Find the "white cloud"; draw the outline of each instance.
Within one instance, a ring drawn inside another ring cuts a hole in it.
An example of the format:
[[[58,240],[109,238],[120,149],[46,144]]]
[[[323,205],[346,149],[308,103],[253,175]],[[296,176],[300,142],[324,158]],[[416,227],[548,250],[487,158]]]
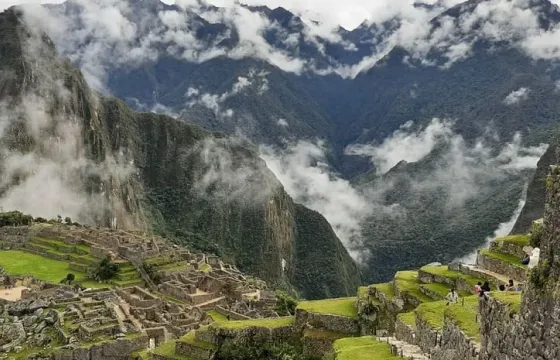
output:
[[[411,131],[414,122],[409,121],[379,145],[365,144],[357,144],[348,146],[345,152],[348,155],[369,156],[378,173],[385,173],[401,161],[414,162],[419,161],[432,152],[435,146],[443,139],[447,139],[453,134],[452,129],[452,123],[448,121],[442,121],[438,119],[433,119],[431,123],[424,129],[419,129],[415,132]]]
[[[203,106],[213,111],[217,118],[230,118],[234,115],[234,111],[231,109],[222,110],[222,105],[229,99],[244,92],[249,87],[254,86],[257,94],[262,96],[268,89],[268,81],[267,76],[269,73],[265,71],[258,71],[251,69],[246,77],[242,76],[238,76],[237,81],[232,85],[232,89],[221,94],[216,94],[204,93],[200,90],[196,88],[190,87],[185,95],[187,99],[186,105],[189,107],[193,107],[197,105]]]
[[[286,119],[279,119],[277,122],[278,125],[282,127],[289,127],[289,125]]]
[[[525,100],[527,100],[530,92],[530,89],[523,87],[521,87],[521,88],[508,94],[504,100],[504,104],[509,105],[513,105]]]

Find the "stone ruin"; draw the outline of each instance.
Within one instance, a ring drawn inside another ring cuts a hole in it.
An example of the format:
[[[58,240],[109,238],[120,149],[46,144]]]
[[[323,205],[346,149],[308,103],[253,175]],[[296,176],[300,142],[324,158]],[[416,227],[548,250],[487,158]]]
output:
[[[60,224],[50,225],[39,224],[25,227],[0,227],[0,250],[22,250],[69,263],[69,269],[89,273],[106,255],[128,272],[117,274],[125,285],[131,274],[138,277],[138,282],[130,286],[120,286],[118,281],[115,288],[91,289],[81,290],[72,286],[47,284],[37,281],[20,301],[5,302],[0,317],[0,360],[24,350],[37,350],[37,354],[29,358],[80,359],[126,359],[134,352],[147,349],[178,338],[214,321],[207,313],[211,310],[232,320],[277,317],[275,293],[267,290],[265,282],[244,275],[234,266],[223,263],[217,256],[193,253],[156,236],[144,236],[139,233],[120,230],[85,228]]]

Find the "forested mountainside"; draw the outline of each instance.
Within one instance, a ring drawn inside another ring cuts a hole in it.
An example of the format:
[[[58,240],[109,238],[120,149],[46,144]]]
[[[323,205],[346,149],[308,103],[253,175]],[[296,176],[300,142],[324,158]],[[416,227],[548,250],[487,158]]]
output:
[[[380,24],[365,23],[351,32],[340,28],[326,35],[312,23],[282,8],[250,7],[239,5],[221,8],[196,3],[183,7],[166,5],[156,0],[138,2],[120,1],[109,3],[73,0],[44,9],[30,8],[24,12],[28,21],[44,26],[61,52],[83,71],[89,83],[97,89],[120,98],[136,110],[167,114],[212,131],[221,131],[273,150],[274,156],[264,156],[281,180],[295,200],[325,215],[352,254],[362,262],[364,275],[370,282],[385,280],[399,267],[415,268],[432,261],[449,262],[476,249],[514,214],[534,170],[534,164],[557,133],[560,110],[558,84],[560,76],[553,51],[545,52],[525,40],[554,32],[560,20],[559,9],[547,0],[510,1],[502,0],[471,0],[448,9],[441,1],[432,6],[416,5],[424,12],[416,33],[399,33],[409,20],[393,16]],[[91,13],[118,14],[118,32],[103,22],[90,21]],[[531,213],[534,185],[528,187],[527,207],[522,216],[528,223],[540,210]],[[308,171],[327,175],[330,182],[309,183]],[[351,222],[350,236],[340,230],[341,222]],[[351,215],[339,217],[336,207]],[[292,154],[296,160],[287,162],[285,154]],[[335,192],[334,187],[344,183],[344,190]],[[336,196],[351,192],[346,201]],[[512,18],[499,16],[508,10]]]
[[[46,34],[27,26],[19,10],[11,9],[0,14],[0,95],[3,145],[1,199],[4,208],[16,208],[38,216],[51,217],[62,214],[84,223],[151,230],[192,246],[218,253],[244,270],[285,288],[295,288],[303,297],[310,298],[345,296],[353,292],[360,282],[358,269],[328,223],[321,215],[294,202],[253,148],[241,142],[162,115],[134,112],[118,99],[98,95],[90,90],[82,74],[67,61],[60,59],[53,43]],[[318,249],[322,249],[320,258],[311,255]]]

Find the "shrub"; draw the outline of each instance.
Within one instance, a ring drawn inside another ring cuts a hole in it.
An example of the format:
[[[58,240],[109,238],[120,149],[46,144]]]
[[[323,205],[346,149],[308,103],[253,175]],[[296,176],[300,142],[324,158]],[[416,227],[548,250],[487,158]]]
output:
[[[112,262],[110,258],[106,257],[107,258],[103,259],[99,266],[96,270],[93,275],[94,279],[100,281],[106,281],[112,279],[120,270],[118,266]]]
[[[31,225],[33,222],[33,217],[29,215],[26,215],[18,211],[13,211],[7,212],[0,213],[0,227],[7,226],[18,226]]]
[[[293,298],[284,291],[276,291],[276,306],[275,311],[281,316],[291,316],[295,314],[295,310],[298,304],[297,300]]]

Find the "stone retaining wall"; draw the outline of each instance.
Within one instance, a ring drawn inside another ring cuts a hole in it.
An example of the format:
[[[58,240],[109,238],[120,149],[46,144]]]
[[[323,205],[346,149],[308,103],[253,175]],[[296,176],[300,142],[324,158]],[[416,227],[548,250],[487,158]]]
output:
[[[132,339],[122,339],[97,345],[93,345],[90,349],[85,348],[58,350],[53,353],[52,360],[126,360],[131,358],[131,354],[137,351],[147,349],[149,345],[149,339],[147,335],[140,335]]]
[[[478,360],[479,358],[480,345],[467,336],[454,322],[454,321],[446,317],[445,324],[442,335],[440,347],[435,349],[431,352],[431,360]]]
[[[419,269],[418,274],[418,278],[420,282],[425,283],[435,283],[444,284],[450,287],[452,287],[459,291],[463,291],[472,292],[473,286],[465,280],[461,278],[451,279],[447,277],[436,275],[429,273]]]
[[[424,352],[429,353],[433,349],[439,345],[441,339],[441,335],[439,331],[432,329],[432,327],[416,314],[416,343]]]
[[[236,312],[232,311],[226,309],[221,306],[216,306],[215,310],[219,313],[227,317],[228,315],[230,320],[246,320],[251,319],[250,317],[240,314]]]
[[[415,329],[411,326],[407,324],[404,323],[397,318],[397,320],[395,324],[395,338],[401,341],[407,342],[407,343],[416,345],[416,336]]]
[[[497,260],[493,259],[480,253],[477,256],[477,265],[480,267],[496,273],[501,274],[507,277],[523,283],[526,281],[527,277],[526,275],[527,271],[525,268],[520,267]]]
[[[296,313],[296,327],[302,329],[309,325],[314,328],[337,333],[352,334],[360,334],[360,328],[357,317],[356,319],[343,316],[318,314],[312,313],[297,308]]]
[[[523,247],[507,242],[499,241],[493,241],[490,245],[490,250],[494,252],[502,253],[514,256],[520,259],[524,259],[527,255],[523,250]]]
[[[227,329],[216,327],[210,324],[209,329],[211,336],[212,344],[219,347],[224,345],[233,344],[241,346],[245,344],[253,345],[257,344],[262,346],[276,344],[290,343],[299,338],[300,331],[299,333],[294,325],[288,325],[276,328],[260,327],[252,327],[241,329]]]

